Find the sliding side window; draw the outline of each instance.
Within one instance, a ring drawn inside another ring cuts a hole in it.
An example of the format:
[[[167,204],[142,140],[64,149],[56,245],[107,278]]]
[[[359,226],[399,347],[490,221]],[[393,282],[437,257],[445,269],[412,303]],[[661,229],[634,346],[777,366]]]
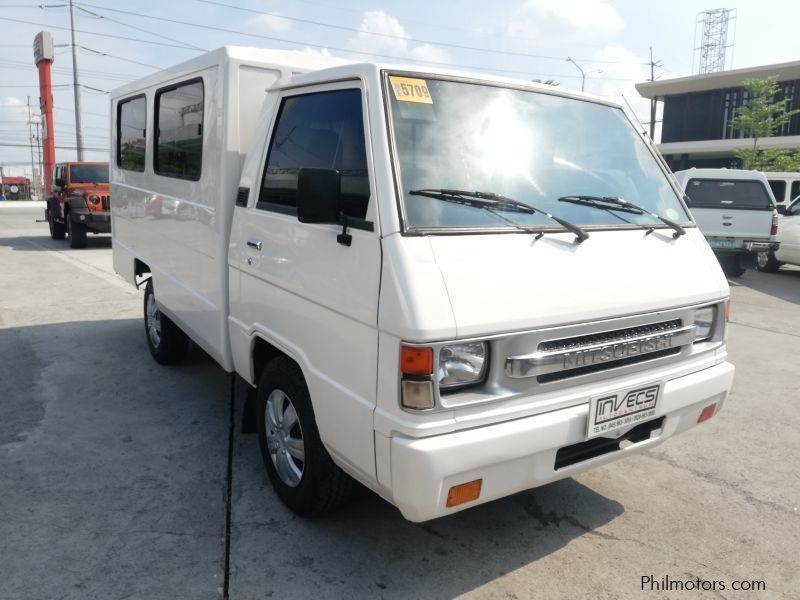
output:
[[[161,89],[156,93],[155,104],[156,151],[154,165],[156,173],[166,176],[199,181],[202,164],[204,90],[202,80],[197,79],[192,81]]]

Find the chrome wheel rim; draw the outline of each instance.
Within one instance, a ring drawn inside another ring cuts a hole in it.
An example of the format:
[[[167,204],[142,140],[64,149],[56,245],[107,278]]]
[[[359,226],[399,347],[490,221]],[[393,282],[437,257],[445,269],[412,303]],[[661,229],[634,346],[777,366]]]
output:
[[[757,265],[761,268],[766,268],[768,263],[769,259],[768,253],[764,252],[760,252],[756,255]]]
[[[272,462],[281,481],[289,487],[298,487],[303,475],[305,464],[305,451],[303,434],[297,414],[290,398],[281,389],[275,389],[268,396],[265,409],[266,435],[269,452]]]
[[[161,329],[160,312],[154,300],[154,296],[151,294],[147,296],[146,309],[146,323],[148,336],[152,345],[157,348],[160,344],[161,334]]]

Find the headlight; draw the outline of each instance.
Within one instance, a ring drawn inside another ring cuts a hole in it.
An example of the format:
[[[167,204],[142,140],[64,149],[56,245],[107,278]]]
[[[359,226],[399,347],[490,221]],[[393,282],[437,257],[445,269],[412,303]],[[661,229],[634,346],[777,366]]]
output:
[[[91,202],[94,204],[98,204],[100,201],[100,199],[98,195],[91,195],[89,198],[90,202]]]
[[[486,342],[470,342],[450,344],[442,347],[439,352],[438,379],[440,389],[445,390],[480,383],[484,378],[488,362],[488,348]]]
[[[712,333],[715,315],[715,307],[712,306],[701,308],[695,311],[694,323],[695,327],[695,342],[706,340],[710,338]]]

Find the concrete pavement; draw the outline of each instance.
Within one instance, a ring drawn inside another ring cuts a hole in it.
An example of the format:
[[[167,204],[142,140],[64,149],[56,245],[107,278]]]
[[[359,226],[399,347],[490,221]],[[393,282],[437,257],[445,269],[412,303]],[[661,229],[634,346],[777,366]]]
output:
[[[255,436],[240,434],[244,386],[239,382],[232,395],[230,376],[194,346],[185,365],[166,369],[153,362],[145,346],[140,293],[113,275],[108,237],[90,237],[87,250],[69,250],[67,242],[50,240],[38,208],[0,208],[0,599],[103,598],[336,598],[795,598],[800,585],[796,556],[800,555],[800,476],[797,469],[800,383],[795,366],[800,346],[800,270],[789,269],[775,275],[749,272],[733,285],[729,351],[737,367],[736,385],[724,411],[705,424],[653,450],[585,474],[425,524],[410,524],[392,507],[366,490],[341,512],[319,520],[300,519],[283,507],[267,483]],[[640,589],[642,576],[718,580],[729,585],[723,592],[659,592]],[[764,580],[766,592],[733,592],[732,581]]]

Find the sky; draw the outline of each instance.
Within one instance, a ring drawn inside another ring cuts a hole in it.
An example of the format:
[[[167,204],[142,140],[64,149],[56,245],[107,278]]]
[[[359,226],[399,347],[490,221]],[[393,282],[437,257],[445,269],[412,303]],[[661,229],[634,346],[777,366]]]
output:
[[[649,119],[649,101],[639,98],[633,84],[650,78],[650,47],[656,63],[655,78],[663,79],[688,75],[696,71],[697,19],[700,11],[718,8],[737,9],[728,42],[727,69],[800,60],[796,23],[800,22],[800,2],[768,0],[724,0],[718,4],[684,0],[499,0],[477,2],[470,0],[349,0],[174,0],[168,1],[74,0],[84,134],[85,160],[108,160],[110,89],[223,45],[294,49],[324,53],[361,62],[371,61],[444,66],[529,80],[553,80],[563,87],[580,89],[582,79],[578,66],[566,60],[569,56],[586,72],[585,91],[620,100],[645,124]],[[0,163],[7,175],[31,175],[28,96],[34,121],[38,119],[38,75],[33,63],[32,42],[39,30],[52,33],[56,50],[53,73],[57,161],[76,160],[69,6],[55,0],[0,0]]]

